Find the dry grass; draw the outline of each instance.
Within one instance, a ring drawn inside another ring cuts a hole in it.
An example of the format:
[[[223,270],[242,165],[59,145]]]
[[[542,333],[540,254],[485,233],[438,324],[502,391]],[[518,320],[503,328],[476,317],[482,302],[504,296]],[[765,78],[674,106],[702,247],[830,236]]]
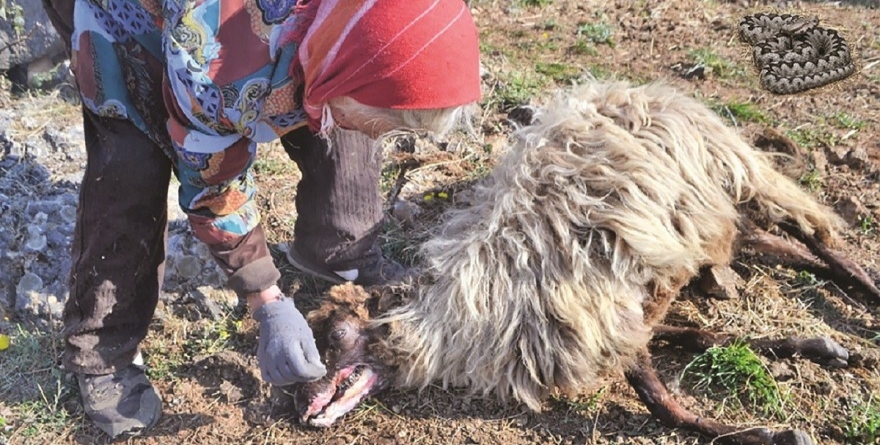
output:
[[[880,193],[870,166],[833,161],[836,153],[858,146],[873,154],[880,115],[876,92],[880,77],[880,37],[871,32],[880,26],[880,14],[873,10],[838,8],[826,3],[804,3],[801,8],[845,29],[859,57],[866,61],[862,73],[838,85],[803,95],[779,97],[757,90],[746,51],[732,39],[732,26],[741,14],[754,12],[730,2],[687,0],[656,2],[551,0],[538,7],[516,0],[471,0],[481,32],[487,87],[475,137],[452,141],[447,152],[417,152],[403,182],[396,184],[403,159],[389,158],[386,191],[416,204],[422,213],[410,221],[388,220],[383,236],[386,252],[408,263],[418,262],[415,251],[447,206],[463,204],[469,183],[485,175],[500,153],[507,128],[502,110],[535,99],[552,87],[583,79],[572,73],[643,80],[668,79],[733,119],[747,139],[771,125],[827,158],[805,185],[817,184],[816,196],[832,206],[853,196],[870,205],[847,235],[847,252],[866,266],[880,269]],[[700,444],[706,441],[691,434],[662,427],[651,418],[622,379],[596,383],[599,390],[571,397],[553,397],[545,413],[532,413],[457,390],[432,387],[423,392],[389,391],[372,399],[336,427],[316,432],[294,424],[289,395],[253,381],[255,325],[243,311],[228,308],[219,321],[202,320],[191,302],[179,300],[161,310],[144,348],[152,377],[166,398],[166,415],[152,436],[128,442],[142,444],[190,443],[417,444]],[[797,427],[807,431],[822,444],[876,444],[880,423],[878,352],[880,310],[797,270],[764,265],[756,258],[744,255],[735,266],[746,279],[739,300],[721,301],[686,294],[675,306],[667,321],[753,337],[830,336],[852,352],[861,365],[834,371],[803,360],[761,361],[786,401],[778,417],[766,417],[759,410],[729,402],[679,377],[696,355],[669,348],[656,348],[653,356],[661,375],[685,405],[703,415],[746,426]],[[13,347],[0,353],[0,444],[108,443],[83,417],[71,379],[56,367],[60,352],[57,334],[17,327],[12,333]],[[257,171],[266,229],[273,247],[292,238],[296,215],[293,203],[298,173],[278,144],[262,147]],[[77,110],[48,95],[0,102],[22,116],[7,133],[18,142],[41,137],[43,130],[77,124]],[[282,284],[306,310],[328,286],[294,271],[277,248],[272,251],[283,275]],[[672,64],[702,62],[718,68],[704,80],[677,81]]]
[[[78,428],[81,421],[82,412],[75,400],[76,387],[58,366],[58,359],[62,349],[60,339],[56,332],[46,332],[34,326],[14,324],[10,336],[10,348],[0,352],[0,443],[47,443],[69,435]]]

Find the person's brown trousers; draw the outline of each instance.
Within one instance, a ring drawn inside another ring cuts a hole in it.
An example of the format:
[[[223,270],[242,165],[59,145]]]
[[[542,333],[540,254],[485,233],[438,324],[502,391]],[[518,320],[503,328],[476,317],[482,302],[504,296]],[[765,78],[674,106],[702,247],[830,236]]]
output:
[[[352,132],[347,132],[348,136],[336,137],[329,148],[327,142],[304,127],[290,133],[280,141],[288,154],[297,164],[302,176],[297,188],[296,203],[297,214],[294,243],[298,252],[311,261],[334,270],[358,269],[379,260],[382,253],[378,243],[384,217],[382,196],[379,187],[382,163],[382,151],[362,135],[350,138]]]

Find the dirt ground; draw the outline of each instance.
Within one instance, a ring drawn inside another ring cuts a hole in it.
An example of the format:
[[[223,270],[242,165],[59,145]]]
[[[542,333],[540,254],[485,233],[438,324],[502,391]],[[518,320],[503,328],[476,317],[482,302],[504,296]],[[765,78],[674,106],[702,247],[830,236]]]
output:
[[[404,181],[396,181],[402,163],[390,159],[382,188],[422,208],[418,218],[405,224],[390,215],[385,238],[387,251],[404,261],[415,261],[413,250],[424,230],[470,181],[483,175],[503,151],[505,133],[504,112],[519,102],[580,78],[585,73],[640,82],[666,80],[714,107],[748,140],[758,143],[767,130],[787,136],[798,149],[779,166],[850,222],[844,249],[859,264],[880,271],[880,44],[880,11],[867,2],[768,2],[681,0],[659,1],[471,0],[471,7],[481,31],[486,96],[476,136],[453,138],[444,148],[417,155]],[[153,379],[165,398],[165,416],[147,437],[127,440],[136,444],[477,444],[695,444],[707,441],[688,432],[664,427],[651,417],[622,378],[600,382],[577,397],[553,397],[542,414],[452,389],[432,387],[422,392],[393,390],[382,392],[330,429],[314,430],[295,423],[291,395],[261,383],[256,366],[254,325],[239,313],[207,326],[182,304],[162,307],[144,350]],[[670,313],[668,322],[755,337],[828,335],[855,354],[851,367],[830,369],[799,359],[765,362],[787,398],[780,414],[762,415],[758,409],[743,408],[713,391],[696,388],[680,375],[695,355],[657,344],[652,353],[663,378],[684,405],[705,416],[744,426],[796,427],[808,432],[820,444],[861,443],[847,435],[861,408],[879,400],[880,309],[793,270],[773,266],[743,254],[734,268],[745,277],[740,299],[725,301],[683,296]],[[839,30],[850,43],[860,71],[840,83],[802,94],[781,97],[761,90],[746,46],[738,41],[735,29],[740,17],[760,10],[818,15],[824,25]],[[266,148],[268,162],[260,177],[262,202],[273,243],[292,237],[293,205],[297,172],[276,146]],[[55,432],[11,438],[11,443],[105,443],[107,439],[85,421],[74,397],[64,402],[76,422]],[[284,266],[284,285],[305,302],[325,288]],[[703,74],[685,79],[685,72]]]

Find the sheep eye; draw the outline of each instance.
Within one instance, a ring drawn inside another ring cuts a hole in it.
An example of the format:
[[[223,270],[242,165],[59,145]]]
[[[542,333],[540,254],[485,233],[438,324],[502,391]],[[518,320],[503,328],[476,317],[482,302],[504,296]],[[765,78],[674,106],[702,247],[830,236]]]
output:
[[[331,339],[335,341],[339,341],[345,338],[346,334],[346,333],[345,329],[336,329],[332,331],[330,335]]]

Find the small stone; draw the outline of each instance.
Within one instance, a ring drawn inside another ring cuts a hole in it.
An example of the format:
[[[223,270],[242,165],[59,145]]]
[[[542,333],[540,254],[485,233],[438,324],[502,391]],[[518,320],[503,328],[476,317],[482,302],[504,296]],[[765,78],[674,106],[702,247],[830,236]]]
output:
[[[43,229],[41,226],[33,224],[29,224],[26,229],[28,233],[29,236],[31,237],[42,234],[43,233]]]
[[[394,203],[392,210],[392,215],[403,223],[412,223],[417,215],[421,212],[421,208],[417,205],[408,201],[398,201]]]
[[[0,286],[0,322],[2,322],[4,308],[11,308],[14,302],[14,297],[11,291],[11,286]]]
[[[223,309],[207,294],[198,289],[197,289],[189,294],[190,296],[203,313],[206,313],[209,318],[213,320],[220,320],[224,314]]]
[[[869,212],[861,202],[857,196],[850,196],[847,198],[842,200],[835,206],[840,215],[848,222],[851,224],[858,224],[860,220],[869,214]]]
[[[220,288],[224,287],[227,281],[226,277],[216,266],[213,268],[209,268],[203,275],[203,282],[207,287],[212,288]]]
[[[52,247],[67,247],[69,243],[67,236],[56,229],[54,229],[45,234],[46,242]]]
[[[33,118],[28,116],[21,116],[20,121],[21,125],[26,129],[31,130],[35,128],[39,125],[36,119]]]
[[[827,172],[828,160],[824,152],[820,151],[815,151],[811,153],[813,158],[813,163],[815,167],[816,171],[817,171],[824,175],[828,173]]]
[[[701,274],[699,281],[699,288],[710,297],[725,300],[736,299],[740,297],[737,288],[743,285],[742,280],[730,267],[724,266],[712,266]]]
[[[236,387],[235,385],[228,381],[224,380],[219,387],[220,392],[225,395],[229,403],[235,404],[244,398],[244,396],[240,388]]]
[[[16,143],[13,141],[9,141],[9,142],[6,148],[6,152],[7,156],[22,156],[25,154],[21,145]],[[5,139],[1,134],[0,139]]]
[[[33,224],[39,227],[39,226],[43,226],[47,223],[48,219],[48,215],[44,212],[40,211],[35,214],[33,218]]]
[[[29,272],[26,272],[21,278],[17,286],[17,291],[20,293],[25,293],[29,292],[38,291],[43,288],[43,281],[39,276]]]
[[[61,208],[59,214],[63,220],[69,223],[75,222],[76,216],[76,207],[68,205]]]
[[[37,236],[29,238],[25,244],[25,248],[30,251],[34,252],[38,252],[42,251],[46,248],[47,244],[47,239],[45,235],[37,235]]]
[[[861,147],[857,147],[852,150],[847,154],[846,159],[846,164],[855,169],[862,169],[866,167],[870,161],[868,155],[867,151]]]
[[[783,361],[776,360],[771,362],[768,368],[771,374],[777,381],[781,382],[790,380],[795,377],[795,373],[789,364]]]
[[[199,275],[202,269],[202,264],[196,256],[186,255],[179,258],[176,263],[176,269],[180,277],[187,279],[192,279]]]
[[[211,258],[210,251],[208,247],[205,243],[197,241],[193,241],[193,253],[196,257],[206,259]]]

